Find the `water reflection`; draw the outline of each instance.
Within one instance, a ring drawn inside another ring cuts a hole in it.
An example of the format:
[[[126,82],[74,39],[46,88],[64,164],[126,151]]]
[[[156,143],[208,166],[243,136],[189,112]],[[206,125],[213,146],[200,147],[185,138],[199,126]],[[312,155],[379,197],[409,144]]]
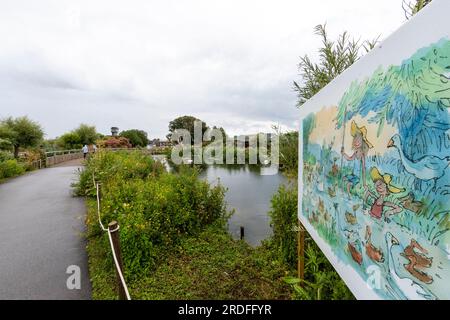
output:
[[[229,230],[235,239],[239,238],[241,225],[245,228],[245,240],[251,245],[255,246],[259,245],[261,241],[269,237],[272,232],[268,215],[270,208],[270,200],[272,196],[277,190],[280,184],[287,181],[281,173],[273,175],[262,175],[261,173],[268,174],[267,170],[273,170],[269,168],[261,168],[257,166],[245,165],[216,165],[207,167],[201,172],[201,177],[205,178],[210,182],[216,184],[218,180],[223,185],[228,188],[225,198],[227,203],[228,209],[235,209],[235,212],[229,221]]]

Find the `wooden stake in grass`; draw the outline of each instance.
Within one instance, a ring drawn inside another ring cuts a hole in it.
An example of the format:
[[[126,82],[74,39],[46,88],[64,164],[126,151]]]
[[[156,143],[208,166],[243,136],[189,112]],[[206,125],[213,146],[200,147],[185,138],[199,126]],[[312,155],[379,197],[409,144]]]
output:
[[[120,269],[123,275],[123,273],[124,269],[120,246],[120,242],[119,233],[118,223],[115,221],[111,221],[113,222],[109,223],[108,227],[110,231],[113,244],[113,249],[115,253],[119,266]],[[127,300],[125,289],[120,278],[119,274],[116,269],[116,272],[118,287],[119,300]]]
[[[298,278],[301,280],[304,280],[305,266],[304,261],[305,261],[304,257],[305,245],[305,229],[299,219],[298,221],[298,250]],[[303,281],[299,284],[303,287]]]

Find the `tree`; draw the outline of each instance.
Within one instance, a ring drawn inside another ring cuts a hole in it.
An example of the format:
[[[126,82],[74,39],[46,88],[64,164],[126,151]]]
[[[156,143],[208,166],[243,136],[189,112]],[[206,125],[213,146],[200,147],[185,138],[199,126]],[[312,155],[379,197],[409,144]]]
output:
[[[0,138],[0,150],[10,150],[8,151],[12,150],[12,144],[8,139],[4,139]]]
[[[179,129],[183,129],[188,130],[191,136],[191,144],[194,144],[194,127],[195,121],[201,121],[202,129],[202,137],[208,128],[205,122],[192,116],[183,116],[175,119],[169,123],[169,131],[170,133],[166,137],[170,140],[174,132]]]
[[[212,128],[208,128],[207,132],[206,133],[206,137],[212,141],[210,142],[217,141],[215,140],[220,138],[219,137],[211,134],[214,132],[214,133],[218,133],[218,131],[220,131],[221,137],[224,144],[226,144],[227,139],[227,135],[223,127],[212,126],[214,127]]]
[[[403,0],[402,5],[403,9],[405,13],[405,18],[409,19],[414,15],[421,10],[433,0],[415,0],[411,2],[412,1]]]
[[[100,135],[96,131],[95,126],[90,126],[82,123],[79,127],[69,132],[64,134],[58,138],[58,143],[62,148],[67,149],[76,149],[81,148],[85,144],[93,144],[96,140],[100,138]]]
[[[120,136],[109,136],[111,137],[106,137],[101,140],[97,141],[100,148],[130,148],[132,147],[130,142],[127,138]]]
[[[322,38],[322,46],[319,50],[319,63],[313,63],[308,55],[301,57],[298,67],[302,81],[300,84],[294,81],[294,89],[298,95],[298,99],[297,106],[299,107],[318,92],[330,82],[349,67],[361,57],[361,51],[368,53],[376,44],[378,39],[363,42],[352,40],[346,31],[339,36],[336,42],[329,39],[327,33],[325,24],[314,27],[315,33]]]
[[[90,126],[86,124],[82,124],[72,132],[79,136],[81,144],[93,144],[99,137],[95,126]]]
[[[26,116],[13,119],[15,118],[10,117],[5,119],[0,122],[0,139],[6,140],[10,142],[13,148],[14,152],[14,157],[18,158],[20,148],[35,147],[39,145],[43,138],[44,133],[41,127],[38,123],[31,120]]]
[[[326,25],[317,25],[314,30],[316,35],[322,37],[322,46],[319,50],[319,63],[313,63],[309,56],[306,55],[300,58],[299,68],[301,79],[300,83],[294,82],[294,89],[297,93],[298,98],[297,107],[299,107],[316,94],[329,83],[359,59],[363,54],[371,50],[376,44],[378,40],[366,41],[362,42],[351,39],[347,32],[340,35],[336,41],[330,40],[327,34]],[[298,135],[291,132],[280,134],[280,162],[290,175],[295,175],[297,171],[297,166],[298,150],[292,147],[298,143]],[[296,152],[287,152],[293,150]]]
[[[82,147],[82,143],[79,135],[73,131],[64,134],[58,138],[58,145],[65,149],[78,149]]]
[[[53,151],[57,150],[59,146],[58,144],[59,140],[57,139],[47,139],[43,141],[42,142],[40,146],[44,151]]]
[[[149,143],[147,132],[146,132],[142,130],[134,129],[130,129],[132,130],[121,131],[120,136],[127,138],[133,147],[146,147]]]
[[[218,129],[221,131],[224,141],[227,137],[227,135],[225,129],[222,127],[219,128],[215,126],[214,125],[213,129]]]

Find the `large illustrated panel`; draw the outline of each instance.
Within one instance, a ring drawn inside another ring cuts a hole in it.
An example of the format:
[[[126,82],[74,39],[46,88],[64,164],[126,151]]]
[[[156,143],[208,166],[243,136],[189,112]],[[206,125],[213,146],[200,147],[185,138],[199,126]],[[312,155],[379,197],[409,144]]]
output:
[[[422,48],[399,64],[379,67],[370,77],[353,81],[334,105],[314,105],[313,110],[302,117],[302,145],[301,206],[299,217],[343,277],[358,298],[377,296],[382,299],[450,299],[450,71],[450,41],[446,36]]]

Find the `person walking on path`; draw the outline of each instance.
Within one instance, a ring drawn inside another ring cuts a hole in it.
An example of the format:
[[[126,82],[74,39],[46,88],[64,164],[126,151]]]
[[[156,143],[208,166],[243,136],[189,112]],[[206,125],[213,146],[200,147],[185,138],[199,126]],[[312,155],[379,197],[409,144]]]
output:
[[[87,156],[89,152],[89,148],[88,148],[87,144],[85,144],[82,149],[84,159],[86,159]]]

